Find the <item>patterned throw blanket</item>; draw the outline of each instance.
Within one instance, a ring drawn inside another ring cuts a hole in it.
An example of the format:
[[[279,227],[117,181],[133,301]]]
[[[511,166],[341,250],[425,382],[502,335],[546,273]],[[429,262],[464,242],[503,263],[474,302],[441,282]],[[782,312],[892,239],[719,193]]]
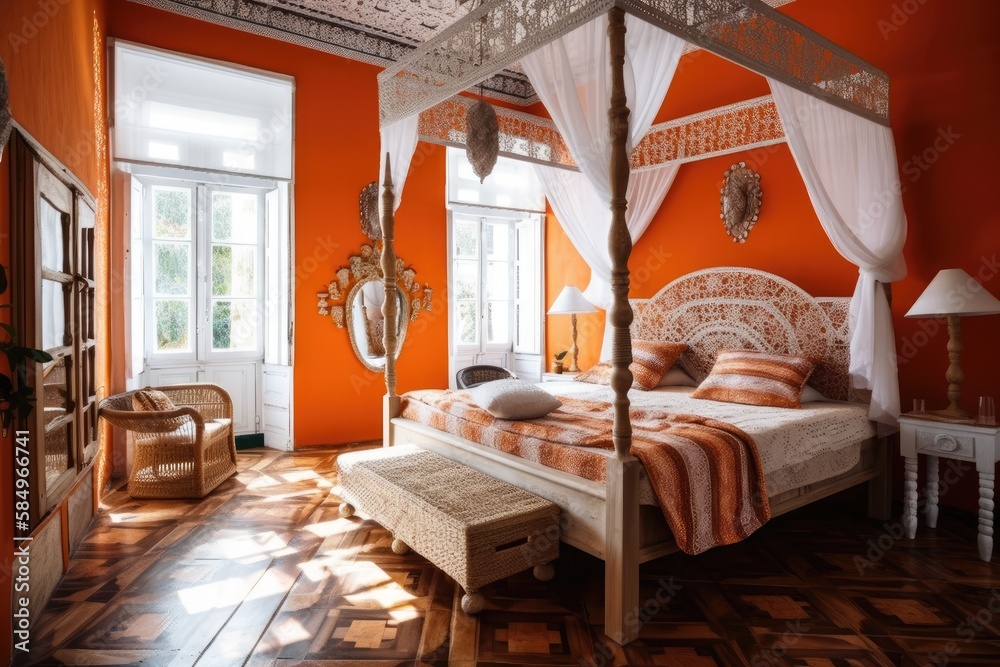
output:
[[[634,408],[630,411],[633,431],[632,454],[642,462],[675,540],[684,553],[694,554],[745,539],[770,518],[766,486],[754,439],[733,425],[700,416]],[[611,403],[560,397],[564,405],[544,418],[527,421],[499,420],[474,404],[468,393],[424,390],[407,393],[403,398],[401,416],[532,461],[599,482],[604,482],[606,456],[571,447],[613,449],[611,429],[613,410]]]

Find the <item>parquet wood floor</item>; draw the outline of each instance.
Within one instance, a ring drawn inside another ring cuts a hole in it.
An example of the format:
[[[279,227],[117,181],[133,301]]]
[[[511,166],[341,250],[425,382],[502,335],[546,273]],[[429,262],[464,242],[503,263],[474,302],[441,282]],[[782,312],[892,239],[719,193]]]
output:
[[[553,582],[538,582],[527,573],[484,588],[488,607],[475,619],[459,611],[457,585],[417,554],[394,555],[387,532],[368,520],[339,518],[334,459],[344,448],[282,454],[258,449],[240,452],[240,473],[203,501],[136,501],[120,489],[109,495],[50,604],[33,625],[30,654],[18,656],[17,665],[270,666],[525,665],[790,666],[827,667],[1000,665],[1000,567],[978,561],[973,517],[943,512],[936,531],[921,526],[916,540],[903,540],[900,526],[864,519],[864,496],[848,493],[774,520],[744,543],[694,557],[678,554],[642,566],[641,638],[622,650],[602,635],[603,562],[564,546]]]

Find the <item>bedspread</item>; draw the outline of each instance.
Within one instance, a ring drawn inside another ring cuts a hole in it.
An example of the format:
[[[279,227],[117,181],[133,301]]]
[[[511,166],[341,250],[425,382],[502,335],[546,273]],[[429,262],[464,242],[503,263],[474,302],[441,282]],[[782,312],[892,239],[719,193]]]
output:
[[[770,518],[766,487],[756,446],[752,438],[734,425],[697,415],[673,414],[656,409],[634,408],[630,411],[633,433],[632,454],[643,463],[660,506],[681,550],[694,555],[716,546],[734,543],[746,538]],[[403,397],[401,416],[488,446],[596,481],[604,481],[605,457],[587,455],[586,450],[573,447],[612,449],[611,428],[613,407],[607,402],[562,397],[563,407],[543,418],[527,421],[498,420],[474,404],[467,392],[413,391]]]

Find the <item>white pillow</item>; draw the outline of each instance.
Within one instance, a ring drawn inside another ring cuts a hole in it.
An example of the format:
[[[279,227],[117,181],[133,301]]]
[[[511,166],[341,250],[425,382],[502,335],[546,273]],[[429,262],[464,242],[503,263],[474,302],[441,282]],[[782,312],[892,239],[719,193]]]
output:
[[[806,384],[803,388],[800,398],[800,404],[804,403],[822,401],[827,401],[828,399],[810,385]]]
[[[525,420],[543,417],[562,405],[560,401],[547,392],[525,381],[516,379],[503,379],[485,383],[469,390],[473,401],[496,418],[510,420]]]
[[[660,387],[676,386],[687,387],[697,387],[698,383],[683,370],[677,367],[671,367],[661,379],[657,386]]]

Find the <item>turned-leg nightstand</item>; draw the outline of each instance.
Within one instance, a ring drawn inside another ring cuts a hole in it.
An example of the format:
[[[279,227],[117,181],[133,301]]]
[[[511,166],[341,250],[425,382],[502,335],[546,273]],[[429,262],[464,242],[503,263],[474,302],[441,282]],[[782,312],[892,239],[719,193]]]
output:
[[[917,526],[918,454],[927,456],[926,516],[929,527],[936,527],[938,512],[938,479],[940,458],[959,460],[974,463],[979,479],[979,529],[978,544],[980,557],[985,561],[990,562],[993,546],[995,464],[1000,458],[1000,427],[977,424],[952,423],[933,420],[914,415],[905,415],[900,418],[900,445],[905,464],[903,522],[908,538],[914,539]]]

